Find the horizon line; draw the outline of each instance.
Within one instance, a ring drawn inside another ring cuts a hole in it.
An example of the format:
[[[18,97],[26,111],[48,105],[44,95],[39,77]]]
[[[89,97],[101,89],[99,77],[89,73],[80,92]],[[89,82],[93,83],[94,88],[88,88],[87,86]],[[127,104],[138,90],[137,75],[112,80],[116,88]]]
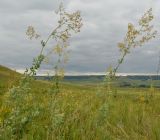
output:
[[[72,72],[67,72],[63,75],[68,76],[102,76],[108,74],[104,72],[80,72],[70,71]],[[120,72],[115,75],[117,76],[154,76],[158,74],[156,73],[140,73],[128,72],[122,73],[124,72]],[[54,76],[54,72],[49,70],[40,70],[37,74],[36,76]],[[13,69],[11,70],[15,70],[15,71],[20,73],[23,74],[25,70],[23,69]],[[160,75],[159,73],[158,75]]]

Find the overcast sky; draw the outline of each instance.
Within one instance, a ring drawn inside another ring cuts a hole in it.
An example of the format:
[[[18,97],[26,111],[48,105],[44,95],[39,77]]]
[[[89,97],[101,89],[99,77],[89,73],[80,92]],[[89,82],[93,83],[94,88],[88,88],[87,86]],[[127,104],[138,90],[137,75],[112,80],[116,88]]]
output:
[[[66,71],[69,73],[95,73],[104,72],[109,65],[115,65],[119,55],[117,43],[123,40],[123,38],[127,30],[127,26],[130,22],[137,26],[137,21],[145,11],[152,7],[155,17],[154,24],[156,29],[160,32],[160,0],[65,0],[64,4],[67,11],[71,11],[80,10],[82,15],[84,25],[80,33],[73,36],[73,37],[70,41],[70,59],[66,67]],[[50,31],[56,26],[57,17],[54,12],[57,8],[61,0],[0,0],[0,64],[15,69],[20,70],[30,66],[33,58],[39,53],[40,47],[40,40],[34,41],[28,40],[25,34],[26,29],[28,25],[32,25],[41,35],[45,39]],[[131,54],[126,57],[124,64],[120,66],[119,72],[126,73],[155,73],[157,69],[159,52],[160,52],[160,38],[158,33],[157,38],[148,43],[144,46],[139,48],[133,49]],[[44,64],[41,69],[44,70],[51,68]]]

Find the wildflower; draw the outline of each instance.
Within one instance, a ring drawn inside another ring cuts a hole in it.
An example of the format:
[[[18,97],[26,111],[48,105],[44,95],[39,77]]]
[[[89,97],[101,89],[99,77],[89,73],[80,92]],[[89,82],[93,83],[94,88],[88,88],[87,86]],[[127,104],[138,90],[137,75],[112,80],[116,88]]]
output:
[[[63,50],[61,46],[58,44],[57,44],[54,49],[53,49],[55,53],[60,54],[61,54]]]
[[[26,33],[26,34],[29,38],[30,39],[34,38],[37,39],[41,36],[40,35],[36,33],[36,32],[33,26],[28,26]]]
[[[35,30],[33,26],[28,26],[28,28],[26,32],[26,34],[31,40],[35,35]]]
[[[145,101],[145,97],[143,96],[142,96],[139,98],[140,102],[144,102]]]

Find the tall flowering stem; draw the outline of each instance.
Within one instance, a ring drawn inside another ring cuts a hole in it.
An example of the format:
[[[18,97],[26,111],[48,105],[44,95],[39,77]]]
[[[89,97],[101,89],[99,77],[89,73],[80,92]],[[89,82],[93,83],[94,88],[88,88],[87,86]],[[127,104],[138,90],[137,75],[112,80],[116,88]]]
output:
[[[58,75],[59,76],[62,72],[59,71],[59,67],[62,60],[62,56],[64,55],[63,59],[64,58],[65,58],[65,51],[67,47],[68,41],[72,34],[72,33],[76,33],[80,32],[80,28],[82,27],[82,19],[79,11],[72,13],[67,13],[64,8],[62,3],[59,7],[57,13],[59,16],[58,24],[56,28],[52,30],[52,31],[44,42],[44,40],[41,41],[41,49],[39,55],[35,58],[33,60],[32,65],[31,67],[26,69],[20,81],[18,86],[11,88],[8,93],[8,99],[6,103],[4,103],[5,106],[9,106],[12,110],[4,122],[4,126],[7,132],[8,129],[11,133],[11,137],[14,139],[21,139],[23,136],[22,129],[24,129],[27,124],[32,121],[32,119],[38,115],[40,114],[34,112],[40,112],[37,110],[40,110],[38,106],[30,107],[32,106],[27,106],[27,101],[29,100],[33,101],[33,95],[31,94],[31,90],[30,86],[31,82],[39,69],[40,68],[43,61],[44,61],[48,54],[45,54],[44,51],[48,44],[48,43],[51,39],[56,41],[56,43],[50,51],[52,55],[52,51],[53,52],[59,57],[56,66],[56,75]],[[28,26],[26,33],[29,39],[36,39],[40,37],[40,36],[35,30],[33,26]],[[53,104],[53,100],[51,100],[52,105]],[[53,105],[51,107],[53,111]],[[67,60],[66,59],[63,61],[65,62]],[[57,86],[58,88],[58,84],[57,82]],[[22,114],[26,114],[25,116]],[[53,115],[53,113],[50,114]],[[28,109],[31,108],[33,109]]]
[[[128,30],[124,39],[122,42],[118,43],[118,47],[120,51],[121,55],[120,60],[119,58],[117,64],[114,69],[113,67],[111,71],[110,69],[107,75],[106,74],[106,79],[113,80],[116,78],[116,74],[120,66],[124,61],[126,56],[130,53],[131,49],[134,48],[142,46],[146,43],[152,39],[156,37],[157,32],[158,31],[154,30],[154,26],[150,24],[153,21],[154,17],[152,13],[152,9],[151,7],[139,20],[137,29],[133,24],[129,23],[128,26]]]

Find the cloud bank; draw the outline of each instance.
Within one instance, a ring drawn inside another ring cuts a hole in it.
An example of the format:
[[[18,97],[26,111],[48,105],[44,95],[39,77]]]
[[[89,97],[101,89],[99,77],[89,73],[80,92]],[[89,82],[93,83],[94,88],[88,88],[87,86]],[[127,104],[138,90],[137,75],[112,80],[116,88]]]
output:
[[[80,34],[76,34],[70,41],[70,60],[66,67],[66,71],[69,73],[100,73],[105,71],[109,65],[115,65],[119,55],[117,45],[123,38],[127,30],[127,26],[130,22],[136,25],[138,20],[145,11],[152,7],[155,18],[154,24],[157,30],[160,31],[160,7],[159,9],[160,1],[156,0],[152,1],[152,0],[104,0],[65,0],[64,4],[67,11],[71,11],[80,10],[83,18],[83,26]],[[28,25],[33,25],[42,36],[45,39],[50,31],[56,26],[57,17],[54,12],[57,8],[59,4],[60,0],[47,0],[43,1],[37,0],[0,0],[0,19],[1,17],[0,26],[0,64],[16,69],[24,69],[31,65],[33,57],[34,57],[39,53],[40,47],[39,41],[29,41],[25,35],[25,31]],[[148,43],[144,46],[132,50],[132,53],[127,56],[124,64],[120,66],[119,72],[128,73],[155,73],[157,68],[160,48],[159,46],[160,42],[159,33],[157,38]],[[44,64],[41,69],[44,70],[53,68]],[[53,45],[51,41],[50,45]]]

